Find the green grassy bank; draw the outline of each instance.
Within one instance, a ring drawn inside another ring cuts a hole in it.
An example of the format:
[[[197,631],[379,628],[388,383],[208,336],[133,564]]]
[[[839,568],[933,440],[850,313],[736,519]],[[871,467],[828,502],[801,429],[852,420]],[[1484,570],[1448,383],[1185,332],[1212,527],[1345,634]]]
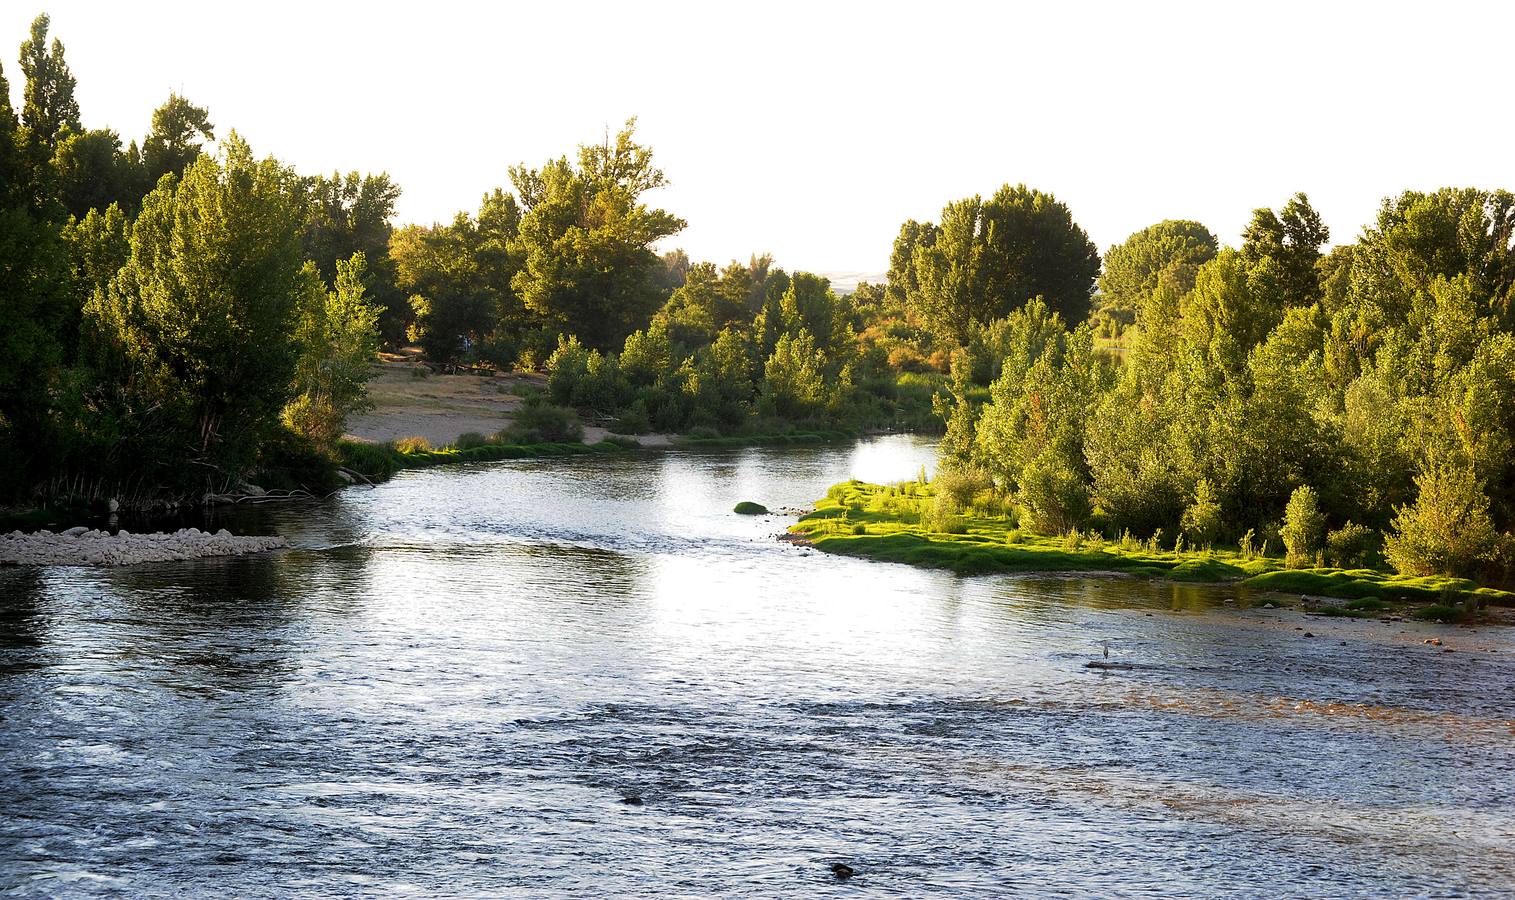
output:
[[[974,508],[943,517],[931,484],[919,481],[887,486],[852,481],[836,485],[791,530],[824,552],[947,570],[964,575],[1029,572],[1111,572],[1189,582],[1231,582],[1256,590],[1340,598],[1351,602],[1324,610],[1341,615],[1360,615],[1385,609],[1391,603],[1432,603],[1432,619],[1455,604],[1515,606],[1515,593],[1483,587],[1465,579],[1403,576],[1370,569],[1286,569],[1281,559],[1223,549],[1177,552],[1129,537],[1114,541],[1092,534],[1047,537],[1023,533],[1010,517]]]

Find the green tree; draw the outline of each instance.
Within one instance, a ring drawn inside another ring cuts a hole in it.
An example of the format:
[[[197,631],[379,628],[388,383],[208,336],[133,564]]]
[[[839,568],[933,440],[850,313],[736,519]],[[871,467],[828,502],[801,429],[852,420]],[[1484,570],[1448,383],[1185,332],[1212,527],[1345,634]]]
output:
[[[318,279],[306,278],[314,289],[300,312],[294,336],[300,351],[293,374],[293,398],[283,410],[284,423],[321,451],[331,452],[342,435],[348,415],[373,408],[366,388],[379,347],[379,310],[367,297],[368,276],[365,257],[360,251],[347,260],[338,261],[333,291],[320,290]]]
[[[386,173],[362,175],[354,170],[345,175],[317,176],[306,180],[310,204],[304,232],[304,251],[328,284],[336,282],[338,265],[360,252],[365,259],[366,295],[380,310],[381,333],[388,344],[399,344],[412,317],[406,294],[397,287],[395,266],[388,249],[394,230],[391,224],[395,204],[401,192]]]
[[[1290,305],[1307,305],[1321,298],[1321,289],[1317,269],[1321,259],[1321,249],[1329,239],[1329,230],[1312,207],[1304,193],[1296,193],[1278,213],[1266,208],[1256,210],[1243,235],[1242,257],[1254,268],[1269,260],[1278,269],[1275,277],[1284,302]]]
[[[780,336],[774,351],[765,363],[761,402],[764,408],[773,414],[787,419],[803,421],[817,417],[823,413],[828,397],[823,373],[826,363],[824,355],[817,349],[812,335],[803,329],[794,334],[785,333]]]
[[[64,46],[55,37],[49,47],[46,37],[51,20],[44,12],[32,22],[29,38],[21,45],[20,66],[26,81],[21,121],[25,128],[28,142],[46,149],[43,158],[50,157],[64,131],[82,132],[79,106],[75,97],[76,82],[64,58]]]
[[[1135,233],[1106,253],[1098,284],[1104,308],[1117,310],[1134,319],[1136,311],[1150,294],[1157,289],[1164,274],[1178,268],[1196,269],[1214,257],[1219,249],[1216,237],[1200,223],[1186,220],[1165,220]]]
[[[203,141],[214,141],[214,127],[210,121],[207,109],[195,105],[175,92],[152,113],[152,128],[142,147],[144,166],[149,186],[155,183],[165,174],[181,174],[203,151]]]
[[[89,335],[119,394],[124,440],[113,452],[164,479],[220,487],[254,467],[261,449],[280,426],[280,414],[290,397],[299,347],[293,337],[298,312],[320,285],[313,269],[303,266],[299,227],[305,212],[296,175],[273,159],[255,160],[249,146],[233,133],[217,158],[203,156],[190,165],[181,181],[166,178],[146,199],[131,233],[130,259],[85,309]]]
[[[974,327],[1005,315],[1039,295],[1069,323],[1085,320],[1095,282],[1100,270],[1099,254],[1085,232],[1074,223],[1070,210],[1051,195],[1025,187],[1005,185],[987,202],[976,196],[946,206],[931,243],[917,242],[912,260],[919,288],[908,296],[914,308],[941,335],[963,344],[969,342]]]
[[[75,308],[72,296],[68,252],[50,205],[41,203],[34,189],[32,161],[24,151],[22,130],[10,102],[8,83],[0,69],[0,324],[0,438],[0,493],[13,497],[55,463],[51,416],[60,367],[66,359],[61,335],[67,330]]]
[[[1410,575],[1429,575],[1472,576],[1488,565],[1499,544],[1499,536],[1490,517],[1487,498],[1469,467],[1447,462],[1434,462],[1425,466],[1416,479],[1417,495],[1414,504],[1400,507],[1385,542],[1385,556],[1398,572]]]
[[[576,166],[563,157],[536,170],[517,165],[510,172],[525,211],[521,221],[518,242],[522,266],[511,283],[527,309],[543,317],[550,325],[578,336],[588,345],[602,350],[616,347],[632,332],[645,325],[665,298],[658,289],[659,260],[651,245],[682,230],[684,221],[662,210],[648,208],[641,200],[646,193],[666,185],[664,173],[653,165],[651,150],[634,142],[635,121],[631,119],[616,137],[598,145],[581,146]]]
[[[135,211],[143,192],[143,179],[139,164],[123,150],[118,134],[108,128],[77,133],[68,130],[59,141],[52,158],[52,166],[56,173],[58,196],[67,212],[73,216],[83,218],[90,210],[103,210],[114,203],[129,211]]]
[[[1285,510],[1284,527],[1279,531],[1287,552],[1287,566],[1297,568],[1305,566],[1322,547],[1326,532],[1326,520],[1320,510],[1317,493],[1306,484],[1293,490]]]

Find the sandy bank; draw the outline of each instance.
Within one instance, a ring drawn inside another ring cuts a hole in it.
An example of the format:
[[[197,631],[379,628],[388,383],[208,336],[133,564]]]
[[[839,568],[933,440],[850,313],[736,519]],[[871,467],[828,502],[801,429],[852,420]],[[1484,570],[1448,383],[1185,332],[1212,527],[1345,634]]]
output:
[[[474,431],[487,437],[513,425],[513,413],[523,402],[517,391],[545,386],[543,377],[519,374],[499,374],[491,376],[433,374],[412,354],[385,354],[374,367],[368,390],[375,408],[366,414],[349,417],[346,437],[377,444],[413,436],[423,437],[434,447],[452,445],[460,435]]]
[[[124,530],[114,535],[101,531],[76,527],[60,533],[45,531],[26,533],[14,531],[0,539],[0,565],[52,565],[119,566],[264,552],[289,547],[288,541],[283,537],[235,536],[224,529],[213,534],[190,528],[171,533],[132,534]]]

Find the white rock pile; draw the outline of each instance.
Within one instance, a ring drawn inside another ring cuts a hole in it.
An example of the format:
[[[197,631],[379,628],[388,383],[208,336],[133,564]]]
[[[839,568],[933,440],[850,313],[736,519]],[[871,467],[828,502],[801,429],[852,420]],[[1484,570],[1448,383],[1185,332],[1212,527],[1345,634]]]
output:
[[[133,534],[125,530],[113,534],[80,526],[58,533],[43,531],[28,533],[14,531],[0,538],[0,565],[55,565],[118,566],[264,552],[289,547],[288,541],[283,537],[235,536],[224,528],[213,534],[190,528],[168,533]]]

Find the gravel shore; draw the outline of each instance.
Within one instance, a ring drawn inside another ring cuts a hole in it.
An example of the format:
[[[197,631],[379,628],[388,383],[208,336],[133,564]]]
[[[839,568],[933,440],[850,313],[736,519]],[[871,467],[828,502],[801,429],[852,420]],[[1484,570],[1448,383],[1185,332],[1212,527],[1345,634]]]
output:
[[[284,537],[250,536],[235,536],[223,529],[213,534],[190,528],[170,533],[133,534],[124,530],[114,534],[77,526],[59,533],[44,531],[29,533],[14,531],[0,538],[0,565],[50,565],[119,566],[264,552],[289,547]]]

